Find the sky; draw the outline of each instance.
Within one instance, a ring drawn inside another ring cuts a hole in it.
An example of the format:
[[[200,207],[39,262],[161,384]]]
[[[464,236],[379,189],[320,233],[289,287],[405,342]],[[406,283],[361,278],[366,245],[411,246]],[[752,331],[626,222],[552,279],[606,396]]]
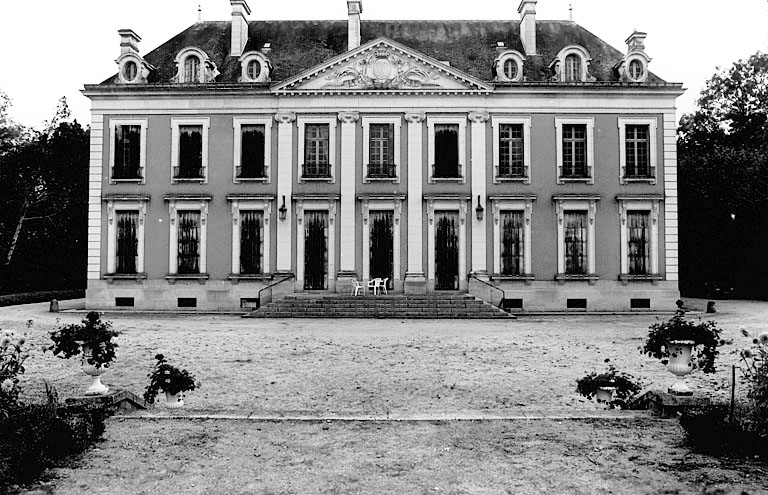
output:
[[[131,28],[141,37],[140,52],[145,54],[197,21],[199,3],[204,20],[229,20],[231,11],[229,0],[39,0],[35,2],[0,0],[0,89],[12,99],[11,117],[19,123],[37,128],[53,116],[58,99],[66,96],[74,117],[83,124],[90,123],[90,101],[79,92],[85,84],[98,83],[117,72],[115,60],[119,54],[118,28]],[[768,52],[768,0],[734,0],[727,2],[707,0],[573,0],[573,20],[625,53],[625,40],[634,29],[648,33],[646,52],[652,59],[649,69],[668,82],[681,82],[688,91],[677,100],[678,117],[695,109],[695,103],[708,78],[719,68],[724,68],[759,51]],[[363,0],[362,19],[520,19],[517,10],[519,0],[477,0],[458,2],[439,0]],[[249,20],[346,19],[346,0],[248,0],[252,11]],[[537,19],[568,19],[570,0],[538,0]]]

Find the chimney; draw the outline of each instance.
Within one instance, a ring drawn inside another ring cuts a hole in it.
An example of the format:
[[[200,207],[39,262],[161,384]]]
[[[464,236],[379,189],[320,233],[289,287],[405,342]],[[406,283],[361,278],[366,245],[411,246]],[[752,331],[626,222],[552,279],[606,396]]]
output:
[[[245,17],[251,13],[246,0],[230,0],[232,8],[231,43],[230,56],[239,57],[243,52],[248,40],[248,23]]]
[[[626,42],[628,47],[627,53],[638,52],[644,53],[645,49],[644,42],[647,36],[647,34],[643,32],[639,32],[636,30],[627,38]]]
[[[361,42],[361,24],[360,15],[362,12],[362,0],[347,0],[348,10],[348,50],[354,49],[360,46]]]
[[[535,9],[537,0],[521,0],[518,10],[521,16],[520,27],[520,37],[524,47],[526,55],[536,55],[536,13]]]
[[[134,53],[138,54],[138,43],[142,40],[133,30],[129,29],[119,29],[118,33],[121,39],[120,46],[120,55],[127,53]]]

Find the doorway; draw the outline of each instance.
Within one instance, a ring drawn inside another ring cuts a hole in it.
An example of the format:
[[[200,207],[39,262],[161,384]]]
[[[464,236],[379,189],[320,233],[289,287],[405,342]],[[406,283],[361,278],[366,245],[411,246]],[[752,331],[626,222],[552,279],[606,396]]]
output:
[[[304,211],[305,234],[304,267],[304,290],[327,290],[328,256],[327,242],[328,236],[328,211]]]
[[[392,290],[394,281],[393,270],[393,246],[394,242],[393,227],[393,213],[390,211],[376,211],[370,213],[370,252],[369,257],[370,275],[370,279],[379,278],[383,279],[388,278],[387,289]]]
[[[435,211],[435,218],[436,225],[435,238],[435,290],[459,290],[459,256],[457,228],[458,222],[458,213],[453,211]]]

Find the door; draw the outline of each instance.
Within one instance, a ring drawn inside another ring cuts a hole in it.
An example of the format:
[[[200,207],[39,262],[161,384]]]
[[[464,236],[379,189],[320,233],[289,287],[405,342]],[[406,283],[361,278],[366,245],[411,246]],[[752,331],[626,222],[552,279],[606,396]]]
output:
[[[458,237],[457,232],[458,220],[458,216],[457,212],[447,211],[437,211],[435,214],[436,228],[435,233],[435,290],[458,290],[459,286],[458,259]]]
[[[325,211],[304,211],[305,236],[304,268],[304,290],[325,290],[327,287],[327,270],[328,262],[327,241],[328,213]]]
[[[379,278],[383,279],[388,278],[387,287],[388,290],[393,288],[393,213],[388,211],[378,211],[370,213],[370,279]]]

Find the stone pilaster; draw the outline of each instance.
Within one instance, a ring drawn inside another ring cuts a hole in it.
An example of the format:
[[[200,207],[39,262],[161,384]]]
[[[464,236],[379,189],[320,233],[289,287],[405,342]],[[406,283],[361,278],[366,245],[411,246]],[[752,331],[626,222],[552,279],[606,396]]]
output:
[[[355,269],[355,238],[355,205],[356,183],[356,129],[359,116],[358,112],[340,112],[337,117],[341,123],[341,158],[339,175],[341,192],[340,203],[340,264],[336,286],[338,292],[346,292],[351,290],[357,277],[357,273]]]
[[[293,134],[296,115],[292,113],[281,113],[274,116],[278,126],[277,189],[276,206],[278,210],[277,233],[276,243],[277,247],[276,272],[292,272],[292,245],[293,209],[292,201],[293,179]],[[285,219],[280,219],[281,215],[280,210],[285,206]]]
[[[482,278],[487,278],[487,225],[489,213],[486,192],[487,179],[486,174],[486,131],[489,114],[485,112],[473,112],[468,115],[471,123],[471,176],[472,198],[469,215],[471,219],[472,230],[471,247],[472,251],[471,268],[472,273]],[[483,220],[477,220],[476,208],[479,203],[484,210]]]
[[[423,202],[422,198],[423,194],[423,125],[426,115],[422,113],[406,113],[405,118],[408,123],[408,196],[407,200],[408,222],[408,262],[404,285],[404,292],[408,294],[426,293],[426,281],[424,273],[422,250],[423,246]]]

